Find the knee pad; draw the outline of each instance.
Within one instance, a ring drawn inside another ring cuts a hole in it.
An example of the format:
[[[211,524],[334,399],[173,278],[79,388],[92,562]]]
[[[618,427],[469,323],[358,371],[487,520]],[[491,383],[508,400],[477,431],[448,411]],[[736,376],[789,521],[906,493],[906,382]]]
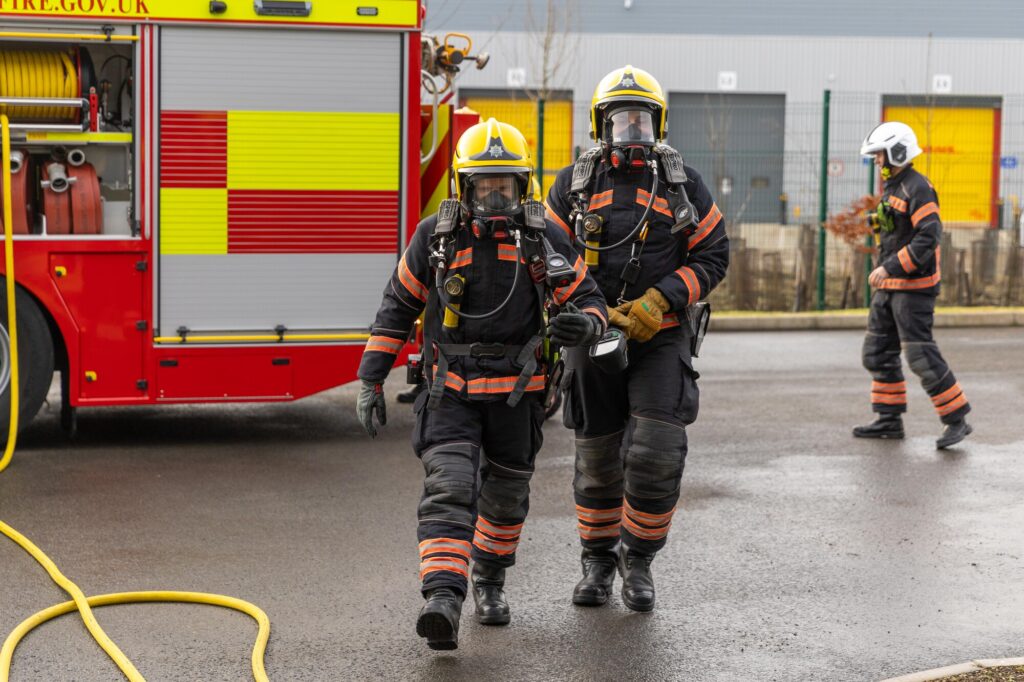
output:
[[[425,451],[421,457],[425,472],[423,499],[420,506],[422,515],[425,507],[463,507],[467,510],[473,506],[476,498],[477,474],[476,466],[479,448],[473,444],[463,442],[437,445]]]
[[[648,499],[664,497],[678,493],[687,447],[686,428],[665,422],[635,416],[631,417],[632,435],[630,446],[626,454],[626,491],[635,497]]]
[[[575,492],[589,498],[621,497],[622,465],[620,451],[623,433],[620,431],[609,435],[586,438],[577,438],[576,445],[574,488]]]
[[[907,342],[903,347],[909,367],[920,379],[924,388],[928,390],[934,387],[942,378],[940,372],[944,374],[945,368],[933,358],[931,351],[935,344],[920,342]]]
[[[489,462],[489,470],[484,484],[480,492],[479,510],[489,518],[496,519],[514,518],[521,514],[520,510],[529,494],[529,483],[533,472],[529,470],[516,470]]]
[[[865,369],[871,372],[878,372],[899,367],[899,351],[890,349],[888,338],[869,332],[865,337],[862,349],[862,363]]]

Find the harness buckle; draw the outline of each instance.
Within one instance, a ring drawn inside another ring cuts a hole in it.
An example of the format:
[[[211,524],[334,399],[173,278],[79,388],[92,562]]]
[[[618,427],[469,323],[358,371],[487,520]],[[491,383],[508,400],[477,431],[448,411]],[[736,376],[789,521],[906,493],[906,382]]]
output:
[[[505,345],[501,343],[495,343],[475,342],[470,345],[470,356],[478,358],[485,357],[505,357]]]

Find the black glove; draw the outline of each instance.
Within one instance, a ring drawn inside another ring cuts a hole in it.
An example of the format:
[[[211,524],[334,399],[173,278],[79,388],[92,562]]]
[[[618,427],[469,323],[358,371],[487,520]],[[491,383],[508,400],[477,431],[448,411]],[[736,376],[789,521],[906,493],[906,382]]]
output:
[[[357,401],[357,417],[371,438],[376,438],[377,431],[373,423],[373,416],[375,411],[380,425],[384,426],[386,422],[386,406],[383,391],[383,384],[370,382],[363,380]]]
[[[601,322],[596,316],[581,312],[569,303],[565,311],[550,319],[547,333],[552,342],[565,347],[578,346],[588,346],[597,341],[603,330],[603,326]]]

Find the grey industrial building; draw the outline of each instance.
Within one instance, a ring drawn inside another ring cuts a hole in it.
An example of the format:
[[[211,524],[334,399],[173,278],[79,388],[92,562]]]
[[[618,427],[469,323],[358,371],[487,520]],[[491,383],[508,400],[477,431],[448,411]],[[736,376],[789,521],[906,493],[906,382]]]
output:
[[[974,3],[862,0],[721,0],[699,3],[688,0],[428,0],[426,27],[433,32],[462,31],[474,38],[475,49],[492,55],[485,70],[466,70],[459,80],[459,93],[523,98],[544,84],[552,97],[573,100],[572,144],[588,147],[588,109],[594,85],[609,70],[630,63],[658,77],[670,100],[669,140],[702,172],[728,213],[750,222],[785,222],[818,213],[825,90],[831,90],[829,125],[829,209],[838,209],[867,190],[870,172],[857,153],[860,141],[886,111],[924,117],[917,123],[935,127],[924,161],[949,205],[953,223],[1010,227],[1024,195],[1024,10],[1022,0],[978,0]],[[543,83],[544,50],[540,48],[549,16],[553,19],[547,84]],[[955,110],[961,118],[942,117]]]

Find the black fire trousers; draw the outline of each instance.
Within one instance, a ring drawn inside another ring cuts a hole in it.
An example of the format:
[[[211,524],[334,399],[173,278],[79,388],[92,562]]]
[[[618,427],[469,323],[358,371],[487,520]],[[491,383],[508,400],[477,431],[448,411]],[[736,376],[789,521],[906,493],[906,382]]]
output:
[[[970,406],[958,382],[942,356],[932,334],[936,296],[930,294],[879,290],[875,292],[872,299],[867,332],[863,347],[863,364],[873,377],[871,397],[872,410],[880,414],[901,414],[907,411],[907,395],[900,355],[902,350],[911,369],[919,378],[924,389],[930,397],[941,421],[948,424],[962,419],[970,410]]]
[[[566,398],[563,410],[565,425],[575,430],[576,442],[574,488],[579,534],[583,548],[608,552],[621,541],[631,550],[652,555],[664,546],[676,507],[687,449],[686,426],[694,422],[698,411],[699,396],[690,353],[690,338],[682,326],[663,330],[647,343],[628,342],[629,367],[620,373],[608,374],[590,362],[586,349],[572,349],[567,353]]]
[[[423,494],[418,509],[418,531],[421,587],[424,593],[441,586],[451,587],[462,595],[466,594],[470,560],[488,563],[496,567],[507,567],[515,564],[515,554],[529,505],[529,483],[533,473],[536,455],[541,448],[544,410],[540,393],[526,393],[515,407],[508,407],[505,395],[490,401],[469,401],[446,391],[435,409],[426,408],[428,392],[421,393],[415,404],[416,420],[413,436],[413,448],[423,465],[425,473]]]

